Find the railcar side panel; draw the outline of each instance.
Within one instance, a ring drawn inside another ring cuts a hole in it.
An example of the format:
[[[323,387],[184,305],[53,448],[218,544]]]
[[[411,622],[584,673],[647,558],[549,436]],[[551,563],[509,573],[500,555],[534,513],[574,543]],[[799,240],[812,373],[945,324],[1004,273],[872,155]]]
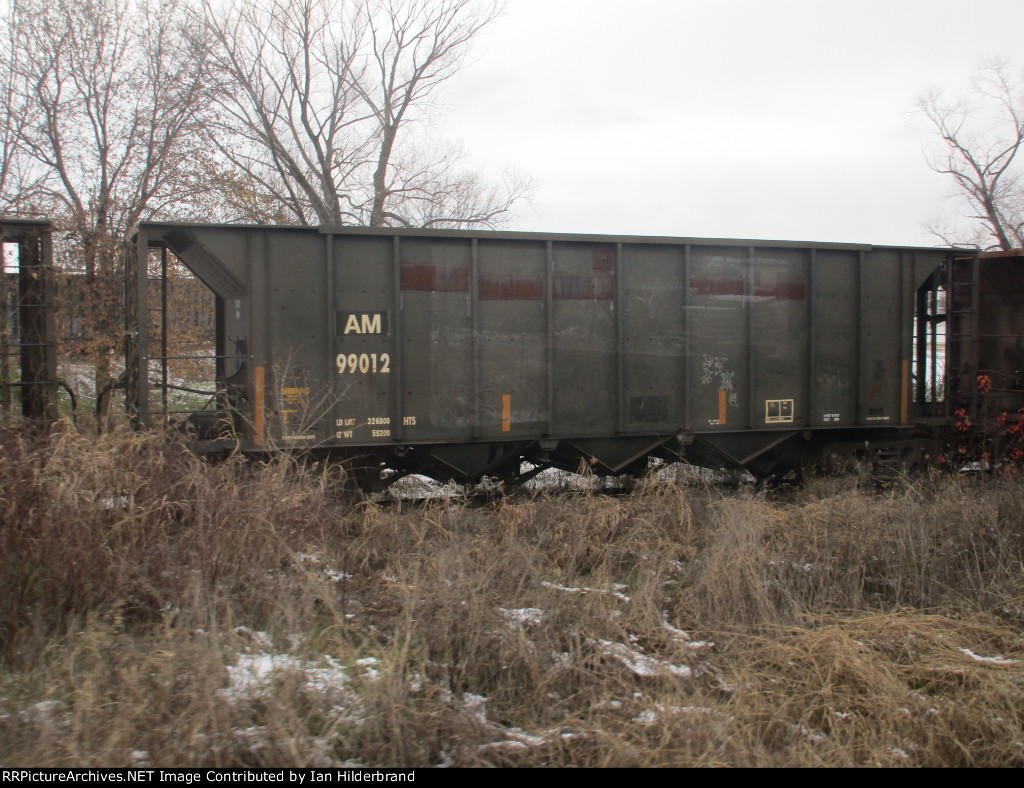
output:
[[[621,261],[617,268],[621,301],[616,316],[620,326],[619,362],[621,366],[623,399],[617,416],[623,431],[633,434],[658,433],[675,430],[684,420],[686,381],[685,333],[686,315],[684,278],[685,250],[684,246],[621,244]]]
[[[253,253],[253,304],[257,306],[252,322],[254,368],[254,376],[263,378],[264,430],[266,438],[284,446],[322,441],[333,437],[329,429],[333,411],[330,357],[332,347],[330,332],[324,330],[328,313],[325,247],[320,237],[295,233],[264,233]]]
[[[857,423],[857,387],[860,345],[859,327],[860,251],[822,249],[816,250],[813,275],[813,306],[811,317],[814,333],[812,383],[812,400],[816,408],[808,420],[812,426],[833,427],[851,426]]]
[[[686,285],[688,320],[688,333],[686,339],[689,391],[689,410],[686,428],[693,431],[732,431],[747,429],[752,406],[750,399],[750,357],[751,315],[748,305],[751,266],[748,248],[691,246]]]
[[[341,237],[316,235],[311,237],[330,247],[333,264],[331,311],[327,324],[332,349],[325,355],[324,364],[330,364],[334,384],[331,390],[333,421],[329,426],[334,442],[342,446],[389,443],[397,434],[394,423],[401,411],[404,391],[400,363],[405,348],[401,346],[400,337],[403,327],[397,313],[393,238],[366,236]],[[309,320],[324,322],[324,312],[318,311]]]
[[[479,241],[477,247],[477,286],[479,316],[476,323],[478,397],[476,401],[479,437],[493,440],[534,438],[559,428],[552,425],[549,407],[549,387],[553,384],[549,364],[549,314],[546,294],[551,287],[547,245],[544,241],[524,241],[487,238]]]
[[[559,433],[571,436],[587,436],[606,433],[617,424],[617,348],[614,280],[615,248],[602,244],[553,243],[552,248],[551,329],[552,419]]]
[[[908,330],[903,324],[902,299],[908,295],[903,293],[901,272],[902,262],[899,251],[878,249],[864,256],[860,274],[860,301],[859,305],[861,344],[858,424],[866,426],[888,426],[901,423],[902,344],[898,339]]]
[[[399,313],[402,341],[403,379],[402,413],[394,415],[420,440],[447,441],[468,439],[475,435],[477,390],[473,372],[474,337],[472,307],[472,243],[466,239],[436,239],[402,238],[399,243],[401,301]]]
[[[752,355],[751,425],[758,428],[775,429],[790,429],[807,424],[809,331],[807,306],[809,254],[804,250],[759,248],[752,250],[753,285],[749,300],[751,315],[750,351]]]

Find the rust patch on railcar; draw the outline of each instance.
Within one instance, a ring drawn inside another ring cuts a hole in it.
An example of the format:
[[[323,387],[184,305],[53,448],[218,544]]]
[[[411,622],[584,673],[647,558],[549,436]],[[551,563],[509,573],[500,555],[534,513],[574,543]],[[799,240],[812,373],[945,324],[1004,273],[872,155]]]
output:
[[[593,270],[596,272],[610,272],[614,269],[615,251],[613,247],[598,246],[593,249]]]
[[[778,300],[806,300],[806,288],[804,283],[799,281],[787,281],[786,280],[769,283],[764,283],[756,285],[754,291],[754,297],[760,297],[771,298]]]
[[[448,292],[468,292],[469,286],[469,270],[465,268],[458,268],[444,267],[428,264],[403,264],[401,268],[401,289],[407,291]]]
[[[543,282],[538,279],[529,279],[506,277],[494,277],[490,278],[480,278],[478,285],[478,295],[481,300],[543,300]]]

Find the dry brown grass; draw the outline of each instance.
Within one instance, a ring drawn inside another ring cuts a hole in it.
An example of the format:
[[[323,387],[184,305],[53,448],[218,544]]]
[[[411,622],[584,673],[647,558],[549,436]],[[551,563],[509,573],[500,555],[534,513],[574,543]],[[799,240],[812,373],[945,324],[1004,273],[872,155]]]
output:
[[[332,478],[291,460],[202,464],[170,439],[124,433],[88,439],[66,430],[36,437],[3,428],[0,444],[0,762],[21,765],[328,765],[457,766],[868,765],[977,766],[1024,765],[1024,586],[1024,485],[945,479],[873,493],[835,482],[774,498],[650,482],[624,498],[582,493],[501,500],[480,506],[440,499],[413,506],[352,504],[334,495]]]

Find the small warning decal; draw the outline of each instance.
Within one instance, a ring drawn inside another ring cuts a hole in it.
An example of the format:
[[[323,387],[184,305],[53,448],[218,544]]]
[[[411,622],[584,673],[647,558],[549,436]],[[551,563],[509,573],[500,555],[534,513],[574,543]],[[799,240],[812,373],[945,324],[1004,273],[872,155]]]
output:
[[[765,424],[790,423],[794,422],[794,399],[781,399],[779,400],[766,400],[766,409]]]

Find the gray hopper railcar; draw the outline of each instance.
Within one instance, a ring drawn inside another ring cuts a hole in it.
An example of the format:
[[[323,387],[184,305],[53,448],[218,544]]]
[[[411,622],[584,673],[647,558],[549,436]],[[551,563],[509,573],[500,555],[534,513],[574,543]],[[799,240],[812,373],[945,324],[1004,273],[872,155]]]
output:
[[[653,456],[719,468],[743,468],[761,479],[880,455],[906,462],[936,448],[939,425],[953,425],[960,407],[977,408],[977,351],[967,352],[951,331],[979,340],[979,255],[950,249],[883,247],[845,244],[489,232],[142,223],[136,231],[137,325],[133,354],[139,373],[129,389],[129,403],[144,424],[168,419],[167,322],[155,318],[170,252],[212,291],[216,307],[216,360],[207,410],[185,414],[197,449],[260,452],[284,448],[326,452],[349,459],[363,484],[373,486],[408,472],[467,482],[491,476],[515,481],[547,467],[576,470],[584,461],[601,474],[642,473]],[[1023,368],[1018,320],[1006,330],[1000,383],[1010,411],[1020,398],[1011,368]],[[973,319],[966,308],[954,322],[954,303],[974,305]]]

